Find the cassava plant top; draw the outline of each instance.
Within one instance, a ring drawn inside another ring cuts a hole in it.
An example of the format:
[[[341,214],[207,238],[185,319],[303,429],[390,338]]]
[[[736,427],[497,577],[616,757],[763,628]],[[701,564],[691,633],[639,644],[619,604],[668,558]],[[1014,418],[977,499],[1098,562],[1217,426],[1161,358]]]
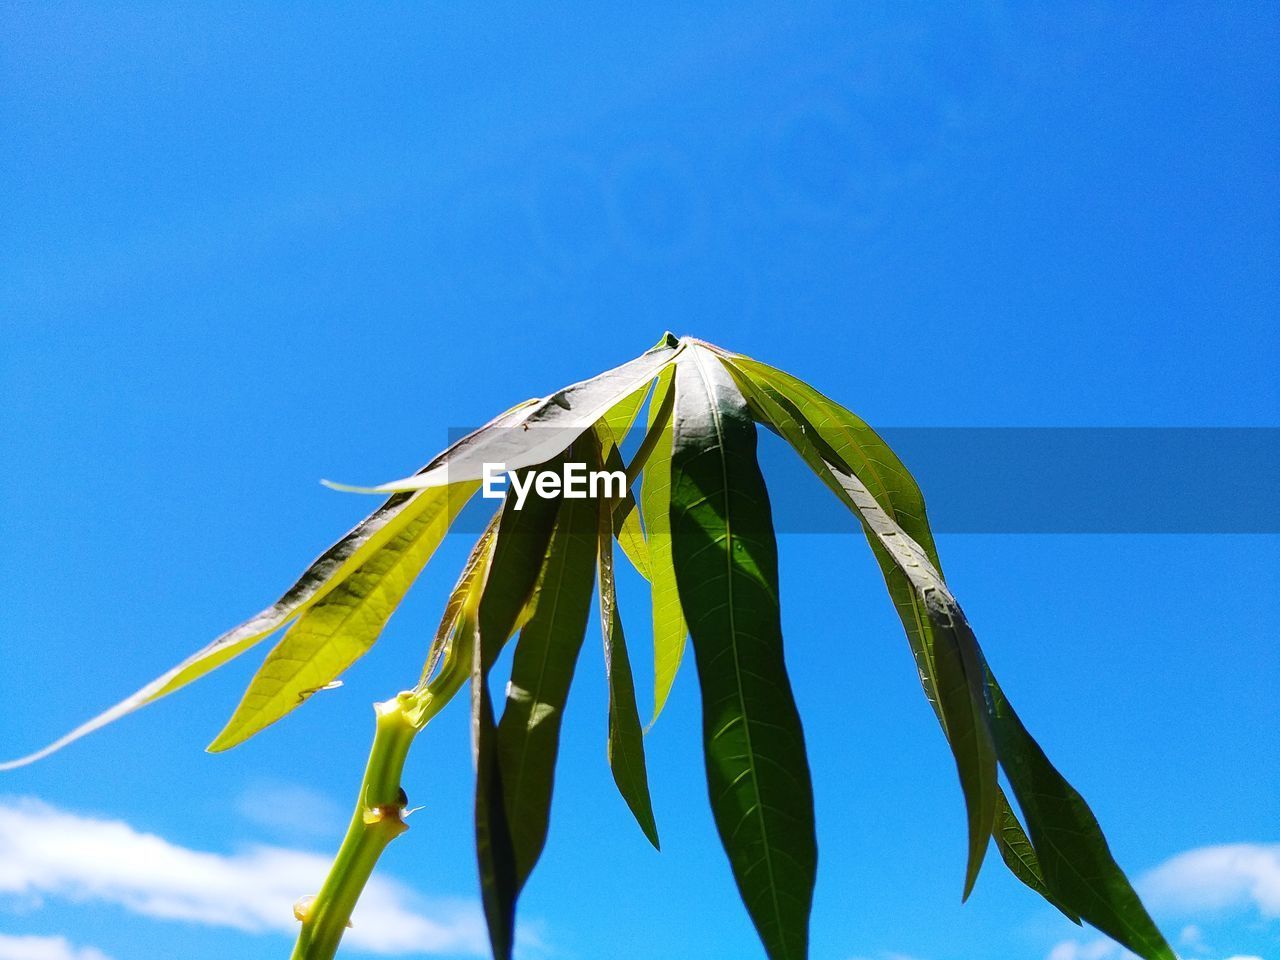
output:
[[[301,926],[295,959],[332,958],[352,909],[383,848],[406,829],[401,773],[412,737],[469,681],[476,777],[475,828],[483,902],[495,959],[512,956],[516,900],[540,855],[546,838],[561,717],[597,587],[609,694],[608,757],[620,793],[655,848],[659,837],[649,797],[642,728],[614,585],[614,541],[651,585],[656,720],[691,638],[701,693],[706,771],[713,814],[744,904],[771,960],[806,958],[817,852],[808,759],[783,655],[775,536],[767,491],[756,457],[757,423],[781,435],[856,518],[871,546],[907,635],[923,687],[954,756],[968,817],[964,897],[972,890],[991,840],[1014,875],[1075,922],[1086,921],[1146,960],[1176,960],[1112,855],[1090,808],[1047,759],[1007,701],[943,575],[918,486],[897,457],[863,421],[804,382],[765,364],[692,338],[668,336],[630,363],[514,408],[460,440],[412,476],[371,489],[390,498],[321,556],[279,600],[106,712],[36,754],[3,766],[29,763],[203,676],[291,622],[210,750],[227,750],[284,716],[365,654],[480,482],[510,470],[512,487],[472,550],[450,597],[417,686],[378,706],[374,745],[350,826],[323,889],[296,907]],[[533,470],[572,474],[567,463],[627,479],[585,496],[560,496],[528,480]],[[488,680],[501,649],[515,637],[511,677],[499,716]],[[647,401],[643,438],[629,463],[620,451]],[[1000,785],[1002,769],[1022,819]]]

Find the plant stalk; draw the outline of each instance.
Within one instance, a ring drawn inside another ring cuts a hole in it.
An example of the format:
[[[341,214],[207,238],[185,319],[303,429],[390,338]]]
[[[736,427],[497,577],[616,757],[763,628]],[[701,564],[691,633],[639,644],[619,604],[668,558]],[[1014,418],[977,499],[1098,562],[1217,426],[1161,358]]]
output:
[[[402,697],[375,704],[376,720],[375,735],[353,817],[326,880],[314,899],[299,901],[294,913],[303,923],[290,960],[333,960],[344,932],[350,924],[351,914],[379,858],[390,842],[408,829],[404,816],[407,799],[401,785],[401,777],[408,750],[421,725],[415,725],[406,714],[407,697]]]

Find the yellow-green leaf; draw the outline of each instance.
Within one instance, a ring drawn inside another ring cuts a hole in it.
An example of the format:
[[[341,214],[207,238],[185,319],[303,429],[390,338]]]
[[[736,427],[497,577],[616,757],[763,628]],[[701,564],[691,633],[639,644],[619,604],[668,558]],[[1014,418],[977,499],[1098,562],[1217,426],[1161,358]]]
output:
[[[478,485],[473,483],[426,490],[412,519],[344,581],[300,616],[270,653],[251,682],[233,716],[208,749],[216,753],[235,746],[291,712],[317,690],[330,683],[372,647],[390,617]]]
[[[649,792],[643,737],[635,696],[634,683],[616,593],[612,544],[611,510],[607,501],[601,500],[598,507],[597,542],[599,577],[599,604],[605,651],[605,666],[609,692],[608,758],[615,783],[642,830],[656,849],[660,845]]]
[[[651,724],[657,720],[669,696],[686,648],[687,630],[678,591],[672,556],[670,509],[671,497],[672,403],[674,396],[674,368],[667,368],[659,377],[650,403],[648,431],[655,440],[642,469],[641,506],[648,548],[651,589],[655,675],[654,706]]]

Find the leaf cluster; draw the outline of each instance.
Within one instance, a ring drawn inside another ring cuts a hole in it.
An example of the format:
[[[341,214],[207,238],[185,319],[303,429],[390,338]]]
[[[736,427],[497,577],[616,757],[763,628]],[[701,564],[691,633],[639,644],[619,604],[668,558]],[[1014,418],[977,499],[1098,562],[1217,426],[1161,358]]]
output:
[[[476,542],[452,592],[417,686],[400,697],[414,723],[422,725],[468,683],[476,764],[475,827],[484,907],[496,960],[512,956],[516,901],[539,858],[547,836],[562,715],[596,599],[609,694],[608,758],[618,790],[647,838],[658,847],[658,830],[649,795],[642,726],[615,585],[614,542],[651,585],[656,721],[691,641],[702,704],[702,733],[710,806],[741,897],[771,960],[806,958],[817,848],[808,756],[783,652],[776,541],[766,484],[755,455],[760,425],[782,437],[849,511],[871,546],[911,646],[921,683],[955,760],[969,825],[963,895],[971,892],[992,840],[1012,874],[1071,919],[1088,922],[1146,960],[1175,960],[1114,858],[1088,805],[1048,760],[1007,700],[943,574],[920,490],[900,460],[865,422],[809,385],[773,367],[698,340],[666,335],[653,349],[624,365],[508,411],[446,450],[412,476],[371,489],[390,498],[321,556],[279,600],[106,712],[21,763],[29,762],[190,683],[288,625],[210,750],[227,750],[286,715],[367,652],[477,486],[487,462],[526,472],[570,462],[626,471],[630,486],[623,497],[573,500],[530,496],[520,510],[510,495]],[[507,692],[495,702],[490,675],[504,646],[516,642]],[[638,450],[624,462],[622,446],[638,423],[644,423]]]

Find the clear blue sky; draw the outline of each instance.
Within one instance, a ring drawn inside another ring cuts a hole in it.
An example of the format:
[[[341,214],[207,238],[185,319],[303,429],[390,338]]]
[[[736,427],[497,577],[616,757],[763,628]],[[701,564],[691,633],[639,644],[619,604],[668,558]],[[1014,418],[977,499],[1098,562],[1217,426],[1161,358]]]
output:
[[[264,604],[373,502],[320,488],[319,477],[372,482],[405,475],[446,443],[447,431],[631,357],[671,328],[759,357],[811,380],[879,426],[1280,426],[1276,371],[1280,202],[1278,20],[1273,4],[987,4],[863,5],[661,4],[630,12],[599,4],[378,6],[6,4],[0,14],[0,578],[0,755],[25,753],[105,706]],[[949,577],[1026,722],[1095,807],[1122,864],[1151,891],[1158,920],[1195,960],[1280,959],[1280,728],[1275,598],[1280,549],[1276,536],[947,535],[939,543]],[[38,849],[17,873],[0,862],[0,957],[125,960],[284,957],[288,937],[198,889],[174,908],[144,875],[171,854],[245,889],[260,848],[331,853],[371,734],[369,705],[415,679],[428,633],[467,544],[454,537],[348,682],[230,755],[203,754],[255,667],[252,657],[36,767],[0,777],[0,824],[25,837],[60,822],[116,847],[141,878],[132,894]],[[783,623],[814,764],[822,858],[812,932],[814,960],[1104,960],[1109,957],[990,863],[971,902],[962,909],[963,808],[954,772],[865,544],[853,533],[782,538]],[[692,669],[647,745],[663,854],[651,853],[614,792],[604,760],[602,667],[590,643],[571,699],[550,846],[521,904],[540,958],[760,958],[706,810]],[[405,783],[420,812],[384,861],[412,915],[467,924],[476,892],[465,710],[452,709],[418,742]],[[645,657],[647,599],[633,576],[620,596],[637,656]]]

